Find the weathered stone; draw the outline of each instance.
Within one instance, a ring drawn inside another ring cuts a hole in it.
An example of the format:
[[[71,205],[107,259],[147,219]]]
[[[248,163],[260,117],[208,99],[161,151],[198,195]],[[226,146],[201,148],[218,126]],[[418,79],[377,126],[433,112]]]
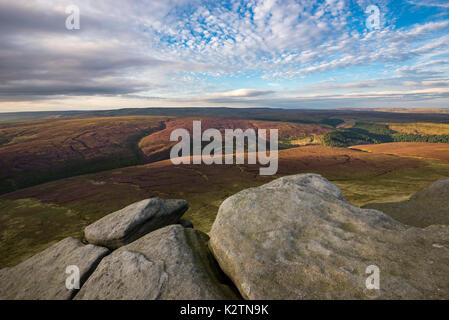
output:
[[[180,219],[178,223],[179,224],[184,227],[187,228],[194,228],[194,227],[193,223],[189,220],[185,219]]]
[[[225,282],[223,275],[219,271],[215,262],[207,247],[208,236],[202,232],[176,224],[152,232],[126,246],[120,248],[104,259],[79,292],[75,299],[102,300],[134,299],[138,300],[155,299],[169,300],[174,299],[229,299],[236,298],[235,294]]]
[[[442,179],[432,184],[429,188],[428,188],[413,195],[409,200],[391,203],[373,203],[367,204],[364,208],[380,210],[397,220],[405,224],[418,227],[426,227],[431,225],[440,224],[449,225],[449,179]]]
[[[346,201],[338,188],[319,175],[308,174],[280,178],[260,187],[244,190],[223,201],[211,231],[210,246],[223,271],[233,280],[244,298],[251,299],[369,299],[375,297],[383,299],[449,299],[449,226],[431,226],[424,229],[405,226],[379,211],[358,208]],[[369,275],[365,272],[370,264],[380,268],[380,290],[366,288],[366,282]]]
[[[177,223],[181,217],[188,208],[188,203],[184,200],[166,200],[158,198],[151,198],[130,205],[120,210],[110,214],[90,225],[86,227],[84,231],[86,239],[90,243],[103,246],[114,249],[130,243],[148,233],[171,224]]]
[[[71,275],[66,273],[66,267],[73,265],[79,267],[80,282],[80,286],[93,271],[100,261],[110,250],[90,244],[86,245],[82,244],[79,240],[72,238],[66,238],[32,257],[13,267],[0,270],[0,299],[5,300],[64,300],[71,299],[76,291],[66,289],[66,279]]]

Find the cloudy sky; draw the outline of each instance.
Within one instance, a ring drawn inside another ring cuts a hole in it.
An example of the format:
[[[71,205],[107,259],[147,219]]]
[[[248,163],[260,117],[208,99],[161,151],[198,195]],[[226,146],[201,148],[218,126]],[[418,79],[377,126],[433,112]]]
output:
[[[192,1],[100,0],[0,0],[0,112],[16,111],[109,109],[131,107],[270,107],[293,108],[390,107],[449,107],[449,0],[325,0],[321,1],[303,0]],[[67,30],[66,24],[73,25],[71,5],[80,9],[80,29]],[[375,9],[367,10],[371,4],[378,8],[378,26]]]

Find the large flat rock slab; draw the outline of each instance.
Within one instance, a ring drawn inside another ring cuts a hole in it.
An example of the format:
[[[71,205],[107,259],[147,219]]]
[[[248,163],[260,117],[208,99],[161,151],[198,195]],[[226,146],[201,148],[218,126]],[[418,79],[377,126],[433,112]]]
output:
[[[188,208],[188,203],[184,200],[171,199],[167,200],[156,198],[152,198],[137,202],[106,216],[85,228],[84,233],[88,242],[94,244],[107,247],[111,249],[115,249],[130,243],[148,233],[171,224],[177,223]]]
[[[309,174],[280,178],[260,187],[244,190],[223,201],[211,231],[210,246],[223,271],[231,278],[244,298],[249,299],[449,299],[449,226],[440,225],[430,226],[424,229],[404,225],[379,211],[359,208],[346,201],[338,188],[319,175]],[[379,289],[371,276],[375,276],[371,264],[379,268]]]
[[[93,274],[89,278],[75,298],[89,300],[154,300],[159,299],[164,300],[229,299],[236,299],[236,295],[226,283],[207,247],[209,237],[202,232],[189,228],[185,228],[178,224],[159,229],[148,234],[128,245],[120,248],[107,257],[103,259]]]
[[[103,257],[109,253],[108,249],[90,244],[86,245],[82,244],[79,240],[72,238],[66,238],[32,257],[13,267],[0,270],[0,300],[66,300],[70,299],[74,296],[75,291],[66,289],[66,279],[70,275],[65,273],[68,266],[75,265],[79,268],[80,282],[80,286],[93,271]]]

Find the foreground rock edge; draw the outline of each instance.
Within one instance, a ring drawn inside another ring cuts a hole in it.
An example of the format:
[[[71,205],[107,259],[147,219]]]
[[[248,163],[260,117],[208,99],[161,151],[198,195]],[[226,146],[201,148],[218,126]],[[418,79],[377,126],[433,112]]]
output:
[[[188,208],[188,201],[177,199],[170,199],[150,198],[132,204],[122,209],[107,215],[86,227],[84,231],[85,237],[89,243],[115,249],[128,244],[150,232],[154,231],[165,226],[177,223]]]
[[[449,299],[449,226],[432,226],[424,229],[407,227],[379,211],[358,208],[346,201],[338,188],[322,177],[313,173],[280,178],[262,186],[244,190],[225,200],[220,207],[211,231],[210,247],[221,268],[235,284],[244,298],[251,299]],[[371,265],[379,266],[381,277],[381,290],[370,290],[366,287],[367,269]]]
[[[192,228],[192,224],[177,217],[174,224],[145,233],[136,240],[117,249],[108,256],[109,250],[92,244],[84,245],[77,239],[67,238],[14,267],[0,270],[0,299],[80,299],[237,299],[242,297],[251,299],[449,299],[449,226],[435,225],[423,229],[406,226],[379,211],[358,208],[346,201],[339,189],[321,176],[313,174],[304,174],[280,178],[262,186],[241,191],[223,202],[211,231],[211,239],[205,234]],[[62,266],[84,257],[81,268],[81,291],[67,290],[65,286],[66,275]],[[367,276],[364,268],[368,263],[378,265],[381,271],[382,289],[373,291],[364,288]],[[134,272],[128,272],[129,282],[120,284],[116,276],[124,270],[142,270],[142,274]],[[188,267],[183,269],[175,266],[187,256],[189,262],[180,264]],[[143,285],[149,278],[154,287]],[[173,200],[184,208],[183,200]],[[234,282],[230,283],[221,270]],[[167,273],[167,266],[174,269]],[[239,291],[235,292],[234,283]]]
[[[75,266],[79,269],[80,283],[81,287],[105,255],[109,253],[108,249],[90,244],[86,245],[82,244],[80,240],[68,237],[62,240],[30,258],[13,267],[0,269],[0,300],[70,300],[75,294],[77,290],[73,289],[69,290],[66,286],[66,279],[70,276],[66,272],[67,266]]]
[[[224,276],[219,273],[216,263],[209,251],[207,244],[209,237],[200,231],[178,225],[172,225],[154,231],[135,241],[118,249],[108,256],[104,258],[76,296],[76,300],[218,300],[237,299],[238,297],[231,287],[227,284]]]

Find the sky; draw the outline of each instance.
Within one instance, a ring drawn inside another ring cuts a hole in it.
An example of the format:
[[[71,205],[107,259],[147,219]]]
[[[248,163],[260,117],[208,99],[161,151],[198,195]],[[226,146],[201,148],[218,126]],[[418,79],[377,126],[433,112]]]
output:
[[[321,1],[305,0],[192,1],[174,0],[155,1],[95,0],[0,0],[0,112],[59,110],[91,110],[148,107],[238,107],[321,108],[449,107],[449,0],[325,0]],[[76,24],[79,11],[79,28]]]

